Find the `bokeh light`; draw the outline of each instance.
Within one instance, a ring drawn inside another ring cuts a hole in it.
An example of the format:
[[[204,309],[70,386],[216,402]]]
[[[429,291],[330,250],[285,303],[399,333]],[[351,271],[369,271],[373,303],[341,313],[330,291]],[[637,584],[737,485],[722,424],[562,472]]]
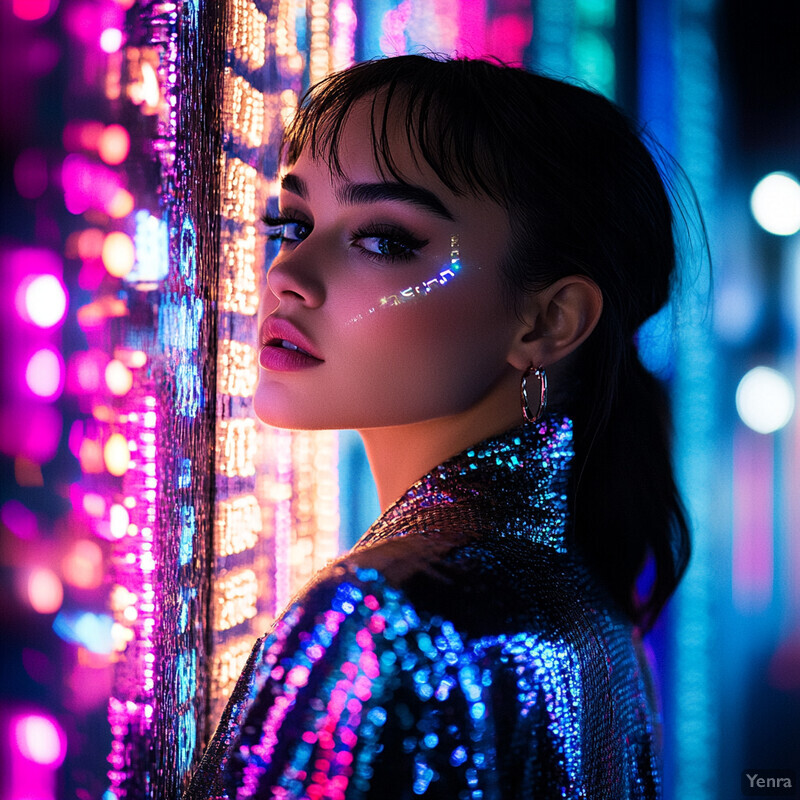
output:
[[[764,366],[758,366],[746,373],[739,383],[736,393],[736,406],[738,414],[744,423],[754,431],[764,434],[775,432],[785,426],[791,418],[794,410],[795,401],[793,388],[787,378],[777,370]]]
[[[109,203],[106,204],[105,209],[111,218],[116,219],[120,219],[126,216],[132,212],[134,207],[134,199],[132,194],[124,189],[119,189],[113,195]]]
[[[49,614],[57,612],[63,603],[63,587],[60,579],[51,569],[44,567],[38,567],[31,571],[28,579],[27,590],[28,599],[33,609],[40,614]]]
[[[0,510],[0,520],[17,538],[25,540],[32,540],[38,537],[38,525],[35,513],[17,500],[12,499],[5,502]]]
[[[750,199],[752,213],[760,226],[765,230],[776,235],[788,236],[800,231],[800,184],[793,175],[783,172],[773,172],[761,179],[754,188]]]
[[[12,0],[12,8],[14,15],[20,19],[28,21],[41,20],[48,16],[57,4],[57,0]]]
[[[119,359],[112,359],[107,365],[105,371],[105,382],[110,392],[116,396],[123,396],[129,392],[133,384],[133,373]]]
[[[113,124],[106,127],[100,137],[98,143],[98,153],[101,159],[106,163],[110,165],[116,165],[120,164],[127,158],[130,148],[130,138],[128,132],[123,126],[117,124]]]
[[[135,250],[132,238],[123,232],[115,231],[108,234],[105,238],[102,250],[102,259],[107,271],[114,277],[123,277],[129,273],[135,264]]]
[[[107,53],[113,53],[118,51],[121,47],[123,38],[121,29],[116,28],[107,28],[101,32],[99,44],[102,50]]]
[[[122,476],[127,472],[130,460],[130,453],[128,443],[125,437],[119,433],[110,435],[103,449],[103,457],[106,468],[111,475],[118,476]]]
[[[114,503],[109,510],[109,528],[112,538],[117,539],[121,539],[126,535],[130,521],[130,515],[127,509],[122,504]]]
[[[17,309],[23,317],[37,326],[45,329],[54,327],[63,321],[67,308],[67,293],[61,281],[54,274],[35,275],[22,282],[17,293]]]
[[[92,227],[85,229],[78,234],[77,241],[77,254],[82,259],[91,259],[100,258],[102,254],[102,250],[105,239],[105,235],[101,229]]]
[[[90,589],[97,588],[103,581],[103,552],[97,543],[88,539],[82,539],[75,542],[71,549],[62,561],[62,571],[65,579],[70,585],[83,589]]]
[[[26,759],[37,764],[49,766],[55,768],[61,765],[66,754],[66,736],[62,728],[52,717],[39,714],[27,714],[17,718],[13,723],[14,738],[18,752]]]
[[[75,644],[81,645],[91,652],[105,654],[111,652],[113,642],[112,637],[112,629],[113,621],[108,615],[89,612],[71,613],[66,613],[62,610],[57,615],[53,623],[53,630],[62,640]]]
[[[55,350],[49,347],[45,347],[36,351],[29,360],[25,371],[25,379],[28,387],[33,394],[40,398],[47,400],[54,400],[60,395],[64,381],[64,367],[60,354]]]

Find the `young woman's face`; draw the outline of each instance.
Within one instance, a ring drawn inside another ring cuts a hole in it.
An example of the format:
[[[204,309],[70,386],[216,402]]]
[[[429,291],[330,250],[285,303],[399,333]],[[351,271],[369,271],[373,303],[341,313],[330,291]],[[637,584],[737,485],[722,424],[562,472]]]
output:
[[[393,141],[391,151],[406,184],[381,176],[374,163],[368,116],[363,106],[352,114],[342,133],[339,152],[345,178],[333,175],[325,162],[304,154],[283,174],[279,219],[271,221],[281,238],[280,250],[268,273],[268,286],[260,306],[260,377],[255,399],[256,412],[265,422],[279,427],[303,429],[361,429],[402,425],[463,413],[490,394],[513,369],[506,358],[518,320],[504,302],[500,266],[506,255],[510,231],[507,211],[488,199],[458,196],[449,191],[425,162],[417,163],[402,134]]]

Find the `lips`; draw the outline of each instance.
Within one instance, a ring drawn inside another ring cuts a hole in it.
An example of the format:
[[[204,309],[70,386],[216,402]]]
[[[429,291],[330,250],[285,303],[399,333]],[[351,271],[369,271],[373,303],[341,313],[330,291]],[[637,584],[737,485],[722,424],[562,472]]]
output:
[[[313,343],[289,321],[278,317],[270,316],[264,322],[261,329],[261,339],[262,345],[259,358],[261,366],[267,370],[280,371],[292,371],[316,366],[324,362]]]

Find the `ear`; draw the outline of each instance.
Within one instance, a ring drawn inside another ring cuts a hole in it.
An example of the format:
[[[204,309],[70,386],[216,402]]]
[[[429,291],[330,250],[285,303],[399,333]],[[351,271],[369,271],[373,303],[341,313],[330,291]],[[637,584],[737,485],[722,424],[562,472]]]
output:
[[[596,283],[585,276],[573,275],[561,279],[540,291],[532,293],[526,298],[522,320],[507,361],[518,370],[524,370],[531,366],[549,366],[559,361],[571,353],[588,338],[597,324],[603,308],[602,293]]]

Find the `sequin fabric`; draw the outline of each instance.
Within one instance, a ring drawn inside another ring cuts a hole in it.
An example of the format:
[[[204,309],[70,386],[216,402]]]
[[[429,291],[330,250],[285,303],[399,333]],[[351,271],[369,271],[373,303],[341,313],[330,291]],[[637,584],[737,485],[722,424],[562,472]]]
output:
[[[658,798],[661,794],[656,715],[649,671],[635,630],[592,577],[571,544],[569,506],[572,423],[553,417],[478,444],[431,471],[387,510],[350,552],[324,570],[294,599],[268,635],[257,644],[185,798],[427,798],[469,800],[564,798]]]

